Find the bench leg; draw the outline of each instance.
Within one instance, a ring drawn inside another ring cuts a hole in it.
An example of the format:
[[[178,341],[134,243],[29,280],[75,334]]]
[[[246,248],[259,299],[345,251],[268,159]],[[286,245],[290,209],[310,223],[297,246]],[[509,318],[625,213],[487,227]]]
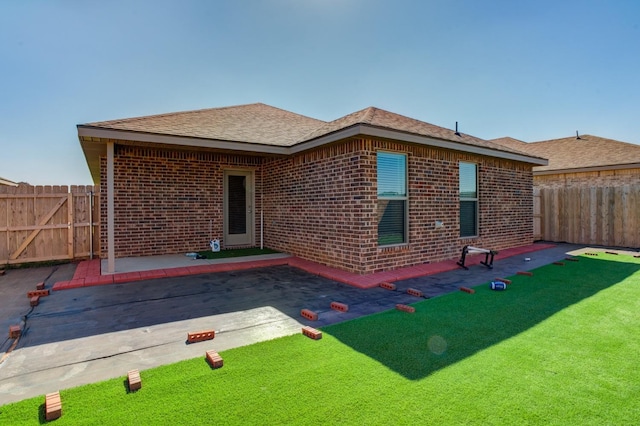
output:
[[[491,269],[493,268],[493,264],[495,252],[493,250],[485,254],[485,262],[480,262],[488,268]]]
[[[464,246],[462,250],[461,258],[460,259],[457,263],[457,264],[466,270],[468,270],[468,267],[465,266],[465,262],[468,249],[468,246]]]

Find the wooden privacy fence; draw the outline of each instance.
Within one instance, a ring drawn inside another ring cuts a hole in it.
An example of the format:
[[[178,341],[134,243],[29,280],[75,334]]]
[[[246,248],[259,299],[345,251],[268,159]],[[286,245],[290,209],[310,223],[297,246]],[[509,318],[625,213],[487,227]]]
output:
[[[70,260],[78,258],[86,258],[99,253],[99,196],[93,186],[46,186],[33,186],[21,184],[17,187],[0,186],[0,264],[12,264],[58,260]]]
[[[534,198],[534,213],[536,209],[536,203],[539,203],[542,239],[549,241],[636,248],[640,247],[640,185],[625,185],[614,187],[537,188]]]

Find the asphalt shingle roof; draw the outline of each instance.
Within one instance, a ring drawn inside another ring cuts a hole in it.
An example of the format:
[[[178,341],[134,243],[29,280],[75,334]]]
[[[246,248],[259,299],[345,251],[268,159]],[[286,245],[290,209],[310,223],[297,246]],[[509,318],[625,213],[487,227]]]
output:
[[[515,150],[493,142],[482,139],[463,133],[456,134],[455,131],[374,107],[369,107],[325,124],[304,137],[304,140],[309,140],[358,124],[366,124],[374,127],[445,140],[502,151],[524,154],[523,151]]]
[[[287,147],[312,140],[360,124],[479,147],[506,152],[528,155],[523,151],[465,134],[456,134],[454,130],[448,129],[374,107],[369,107],[329,122],[315,119],[260,103],[199,110],[89,123],[81,126],[88,127],[146,133],[258,144]]]
[[[83,126],[147,133],[188,137],[279,146],[291,146],[300,140],[304,136],[326,122],[260,103],[244,105],[206,109],[115,120],[90,123]]]
[[[591,135],[580,135],[579,140],[575,136],[564,138],[528,143],[511,138],[499,138],[492,141],[530,154],[534,156],[546,158],[550,161],[548,166],[534,166],[534,172],[597,167],[617,166],[640,163],[640,145],[633,144],[605,138]]]

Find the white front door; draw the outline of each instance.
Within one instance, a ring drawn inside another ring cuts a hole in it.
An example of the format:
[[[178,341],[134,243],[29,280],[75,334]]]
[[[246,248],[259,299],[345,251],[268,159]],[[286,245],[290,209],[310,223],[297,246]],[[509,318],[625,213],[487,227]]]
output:
[[[253,245],[253,171],[230,170],[224,171],[224,246]]]

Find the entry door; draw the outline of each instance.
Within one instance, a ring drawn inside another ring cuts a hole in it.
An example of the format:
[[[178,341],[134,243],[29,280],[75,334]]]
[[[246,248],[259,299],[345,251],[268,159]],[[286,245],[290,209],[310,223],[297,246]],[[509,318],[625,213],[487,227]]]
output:
[[[253,172],[249,171],[243,171],[229,170],[224,172],[224,242],[225,246],[245,245],[253,245]]]

